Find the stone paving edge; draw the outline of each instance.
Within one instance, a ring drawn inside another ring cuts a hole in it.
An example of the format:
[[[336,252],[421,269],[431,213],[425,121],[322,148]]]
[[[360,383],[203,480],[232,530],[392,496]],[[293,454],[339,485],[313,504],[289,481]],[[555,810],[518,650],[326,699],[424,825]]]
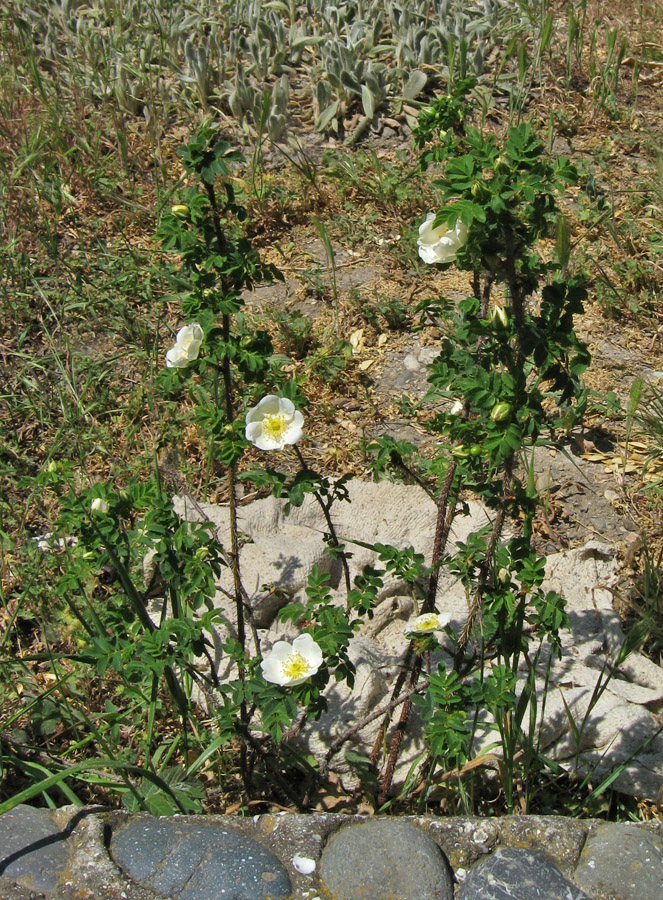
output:
[[[543,852],[567,878],[571,879],[588,838],[607,824],[601,820],[579,820],[553,816],[507,816],[495,819],[427,816],[378,817],[323,813],[302,814],[284,813],[241,818],[230,816],[177,816],[172,819],[187,828],[215,825],[237,832],[258,842],[281,862],[290,878],[292,887],[291,900],[329,900],[329,895],[320,881],[319,864],[313,874],[302,874],[292,865],[295,856],[312,859],[319,863],[321,854],[330,837],[344,827],[378,820],[410,823],[429,835],[446,856],[459,884],[477,862],[499,848],[519,848]],[[128,823],[151,817],[118,811],[65,807],[56,811],[49,811],[68,844],[69,860],[56,891],[44,892],[14,882],[6,875],[0,875],[0,900],[142,900],[155,900],[164,896],[134,882],[116,865],[109,852],[112,835]],[[656,821],[628,826],[643,831],[663,847],[663,822]],[[593,896],[598,900],[613,900],[599,890]]]

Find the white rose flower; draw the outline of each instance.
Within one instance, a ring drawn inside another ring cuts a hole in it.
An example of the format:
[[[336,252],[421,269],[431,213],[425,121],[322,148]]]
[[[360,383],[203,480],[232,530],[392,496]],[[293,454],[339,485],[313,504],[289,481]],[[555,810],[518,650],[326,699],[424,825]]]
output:
[[[256,406],[249,410],[246,416],[246,424],[245,433],[246,439],[254,444],[257,448],[265,451],[282,449],[287,445],[295,444],[303,435],[302,427],[304,422],[303,414],[298,411],[290,400],[270,394],[264,397]]]
[[[91,510],[93,514],[107,514],[109,510],[109,504],[102,498],[94,498],[91,502]]]
[[[435,213],[429,212],[425,220],[419,228],[418,249],[419,254],[423,261],[429,264],[453,262],[457,252],[466,242],[468,235],[468,228],[458,218],[453,229],[448,228],[446,223],[434,228]]]
[[[272,683],[283,686],[293,686],[301,683],[316,673],[322,664],[322,652],[320,647],[307,632],[296,637],[292,644],[285,641],[277,641],[260,664],[265,680]]]
[[[450,410],[450,415],[455,417],[459,416],[463,413],[464,407],[464,403],[460,400],[455,400],[455,401]]]
[[[176,338],[176,342],[166,354],[166,363],[167,367],[176,367],[180,368],[184,367],[197,358],[204,335],[203,328],[197,323],[185,326],[179,330]]]
[[[451,614],[443,614],[431,612],[419,616],[409,621],[405,627],[405,634],[411,636],[432,633],[439,630],[443,630],[447,626],[451,620]]]

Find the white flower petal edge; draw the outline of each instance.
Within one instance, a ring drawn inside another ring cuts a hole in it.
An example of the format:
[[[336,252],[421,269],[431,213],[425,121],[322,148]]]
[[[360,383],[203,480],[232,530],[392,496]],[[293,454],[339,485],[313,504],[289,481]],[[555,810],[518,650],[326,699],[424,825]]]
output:
[[[425,220],[419,228],[418,249],[419,254],[423,261],[429,264],[454,262],[457,251],[467,242],[468,230],[461,220],[457,220],[453,229],[444,224],[434,228],[435,213],[429,212]]]
[[[281,686],[293,686],[303,682],[316,673],[322,664],[322,652],[320,647],[307,632],[298,636],[291,644],[285,641],[277,641],[260,664],[265,680]]]
[[[203,328],[197,323],[192,323],[181,328],[176,337],[176,342],[166,354],[166,367],[184,367],[197,358],[199,353],[204,336]]]
[[[445,613],[433,613],[424,614],[408,621],[404,629],[406,634],[412,636],[420,634],[428,634],[443,629],[448,625],[452,618],[451,614]]]
[[[316,863],[313,859],[296,854],[292,860],[293,867],[301,874],[308,875],[313,873],[316,868]]]
[[[259,403],[247,412],[246,419],[245,437],[259,449],[267,451],[283,449],[287,445],[295,444],[302,438],[304,418],[289,399],[283,398],[270,394],[261,399]]]

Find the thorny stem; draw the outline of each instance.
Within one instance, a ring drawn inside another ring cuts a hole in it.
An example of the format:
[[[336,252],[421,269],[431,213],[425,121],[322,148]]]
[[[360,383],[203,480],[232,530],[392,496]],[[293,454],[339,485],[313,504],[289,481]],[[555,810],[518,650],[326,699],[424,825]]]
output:
[[[412,705],[411,695],[415,690],[422,666],[422,655],[418,653],[415,657],[409,681],[409,695],[403,704],[400,717],[393,736],[390,751],[382,781],[381,789],[377,799],[378,806],[382,806],[386,802],[393,778],[394,771],[398,757],[402,741],[411,711]]]
[[[260,640],[253,616],[251,602],[250,598],[240,579],[240,587],[243,603],[244,617],[251,630],[256,655],[260,656]],[[188,494],[185,499],[193,505],[202,520],[206,521],[213,525],[213,522],[193,497]],[[217,589],[226,596],[230,601],[234,600],[234,595],[220,587]],[[221,547],[224,558],[229,568],[231,567],[230,555]],[[217,539],[219,529],[217,528]]]
[[[335,754],[346,741],[369,724],[392,710],[403,703],[408,702],[414,693],[421,693],[427,689],[430,681],[426,680],[414,688],[409,689],[404,693],[398,695],[387,703],[368,715],[341,734],[331,743],[320,766],[320,777],[324,778],[328,771],[331,760]]]
[[[230,565],[233,577],[234,592],[237,626],[237,639],[243,652],[245,650],[246,636],[244,605],[244,591],[241,579],[239,556],[239,539],[237,522],[236,467],[234,462],[226,468],[229,498],[229,517],[231,544],[230,553]],[[229,313],[222,313],[222,334],[226,350],[224,354],[221,367],[224,386],[224,409],[226,421],[230,425],[234,420],[234,392],[230,357],[227,351],[231,336],[231,322]],[[226,248],[226,239],[221,224],[219,210],[213,185],[204,181],[210,204],[218,249],[222,254]],[[247,790],[249,789],[246,740],[241,741],[241,769]],[[240,709],[240,719],[246,733],[248,729],[248,713],[245,700],[241,700]],[[244,685],[246,675],[244,665],[238,661],[238,672],[240,680]],[[225,275],[222,279],[222,288],[226,293],[231,288]]]
[[[400,695],[410,667],[414,653],[413,646],[411,642],[407,649],[396,680],[392,694],[392,700]],[[391,720],[390,712],[392,708],[390,705],[386,710],[385,718],[379,730],[370,755],[370,760],[373,765],[376,765],[382,746],[386,732]]]
[[[510,456],[504,463],[504,472],[503,495],[500,507],[497,512],[483,562],[480,567],[477,586],[466,623],[461,634],[459,641],[457,658],[468,644],[475,621],[483,606],[483,599],[492,567],[492,559],[504,525],[506,505],[506,498],[511,493],[514,457]]]
[[[351,589],[351,578],[347,558],[336,533],[335,527],[332,521],[330,513],[330,503],[328,504],[318,490],[314,490],[313,494],[324,515],[329,531],[329,541],[332,546],[337,549],[341,548],[340,557],[343,570],[346,592],[346,597],[349,603],[349,596]],[[313,471],[306,462],[298,446],[293,444],[293,448],[299,460],[302,467],[306,471]],[[347,605],[345,611],[349,611]]]
[[[436,528],[433,549],[431,570],[427,594],[422,607],[422,614],[433,611],[439,579],[439,566],[448,538],[452,517],[449,513],[449,497],[457,466],[453,460],[449,466],[440,498],[438,502]],[[394,733],[377,803],[381,806],[386,800],[393,778],[393,774],[398,757],[403,736],[411,713],[412,702],[409,697],[403,704],[400,717]],[[411,691],[415,689],[422,667],[422,654],[416,654],[409,681]],[[386,716],[382,731],[385,732],[388,725],[388,719]],[[455,508],[455,498],[451,505]]]
[[[456,461],[451,460],[437,507],[437,518],[431,564],[431,571],[426,599],[422,606],[422,614],[433,611],[435,604],[439,579],[440,563],[446,547],[456,508],[456,498],[450,499],[451,490],[457,467]],[[386,800],[393,778],[393,774],[413,702],[408,698],[404,703],[392,741],[377,803],[381,806]],[[474,271],[473,288],[475,296],[480,303],[480,318],[487,318],[494,275],[489,272],[484,273],[483,285],[480,284],[478,272]],[[421,670],[423,661],[421,654],[417,654],[413,663],[409,682],[411,691],[415,689]],[[370,756],[373,761],[377,758],[382,739],[389,724],[388,712]],[[405,666],[396,682],[393,697],[401,691],[406,671]],[[465,419],[469,418],[470,406],[466,401],[462,414]],[[406,655],[405,665],[409,665],[413,652],[411,645]],[[477,350],[480,355],[483,342],[480,342]],[[495,545],[491,542],[491,554]]]
[[[516,271],[516,247],[510,241],[508,248],[506,263],[506,279],[517,336],[517,349],[516,366],[521,366],[523,362],[522,348],[524,344],[525,319],[524,300],[521,282]]]
[[[477,587],[467,620],[460,638],[456,660],[457,665],[469,641],[475,621],[482,608],[484,595],[492,565],[492,558],[504,525],[506,497],[511,493],[514,459],[512,455],[504,463],[503,498],[497,513],[483,563],[481,567]],[[515,267],[515,254],[511,246],[506,263],[508,288],[516,330],[518,336],[516,366],[522,366],[522,338],[525,324],[523,300],[521,285]],[[483,318],[487,316],[491,286],[495,276],[491,272],[484,277],[484,288],[481,300],[481,314]]]

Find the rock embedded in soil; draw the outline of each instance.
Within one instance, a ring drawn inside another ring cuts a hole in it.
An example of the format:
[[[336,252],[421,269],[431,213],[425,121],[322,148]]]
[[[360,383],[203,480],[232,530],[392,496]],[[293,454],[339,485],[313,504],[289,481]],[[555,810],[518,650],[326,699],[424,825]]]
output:
[[[460,891],[459,900],[567,900],[593,900],[589,896],[565,878],[558,868],[541,852],[517,848],[505,848],[499,850],[477,864],[470,872]]]
[[[599,827],[596,832],[588,837],[575,873],[575,881],[594,897],[612,900],[660,900],[663,895],[663,842],[637,825],[623,824],[607,824]]]
[[[375,900],[379,898],[392,898],[402,900],[453,900],[453,883],[450,867],[443,852],[431,837],[415,825],[395,819],[391,820],[375,820],[343,827],[331,837],[322,854],[319,869],[324,886],[335,900]]]
[[[140,884],[166,896],[184,900],[276,900],[288,897],[291,892],[290,879],[278,859],[255,840],[231,829],[201,822],[194,828],[184,822],[139,818],[119,827],[113,835],[110,848],[113,858],[123,871]]]

